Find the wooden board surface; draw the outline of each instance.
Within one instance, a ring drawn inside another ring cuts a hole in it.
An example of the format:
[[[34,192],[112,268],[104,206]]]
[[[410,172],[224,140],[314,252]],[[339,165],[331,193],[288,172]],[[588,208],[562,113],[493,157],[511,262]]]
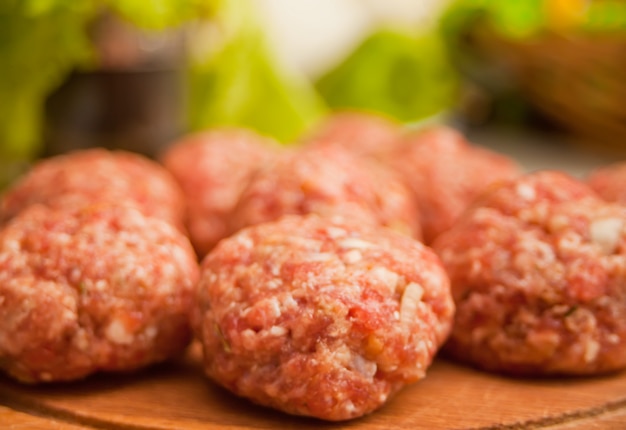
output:
[[[550,379],[513,379],[476,371],[441,359],[437,360],[429,371],[427,378],[403,390],[383,408],[364,418],[342,423],[325,423],[312,419],[294,417],[254,405],[243,399],[237,398],[204,378],[199,363],[199,350],[194,347],[185,359],[133,375],[99,375],[77,383],[32,387],[20,385],[6,378],[0,379],[0,423],[17,424],[13,428],[45,429],[51,428],[158,429],[271,429],[311,429],[323,427],[365,429],[528,429],[532,428],[561,429],[626,429],[626,373],[594,378]],[[58,427],[59,421],[68,423],[67,427]]]

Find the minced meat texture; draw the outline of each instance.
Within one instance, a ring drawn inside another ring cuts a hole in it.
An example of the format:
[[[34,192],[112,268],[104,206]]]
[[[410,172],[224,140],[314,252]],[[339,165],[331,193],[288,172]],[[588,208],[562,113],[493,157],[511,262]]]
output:
[[[33,205],[16,216],[0,231],[0,368],[16,379],[30,383],[75,380],[99,371],[129,371],[179,355],[190,341],[189,312],[192,303],[192,290],[198,279],[197,259],[186,237],[167,222],[144,215],[132,207],[97,204],[73,210]]]
[[[328,420],[344,420],[364,415],[378,408],[403,386],[423,378],[437,351],[450,332],[454,309],[447,277],[436,255],[416,240],[381,227],[358,227],[346,220],[307,216],[287,216],[275,221],[247,228],[219,243],[203,262],[193,323],[197,337],[203,343],[205,371],[210,378],[237,394],[292,414],[312,416]]]
[[[626,205],[626,162],[621,162],[610,165],[601,167],[594,170],[589,174],[586,180],[590,187],[604,199],[608,201]]]
[[[459,216],[473,200],[492,184],[502,180],[510,179],[522,173],[520,166],[511,159],[503,155],[469,143],[463,135],[452,129],[443,127],[408,132],[398,144],[394,146],[385,159],[392,168],[397,171],[411,190],[419,207],[425,244],[431,244],[437,236],[450,228]]]
[[[231,219],[231,228],[233,232],[247,226],[274,220],[283,215],[296,214],[341,215],[352,218],[354,223],[367,223],[386,226],[416,238],[421,238],[420,218],[417,206],[409,190],[394,173],[377,164],[355,156],[343,148],[334,146],[300,148],[285,153],[256,173],[242,193]]]
[[[488,370],[520,375],[586,375],[614,371],[626,367],[626,223],[626,208],[602,201],[583,183],[563,173],[542,171],[520,177],[497,187],[478,199],[451,230],[441,235],[432,246],[441,258],[450,277],[457,310],[453,332],[444,350],[457,359]]]
[[[387,152],[398,142],[403,131],[402,127],[391,119],[387,117],[371,113],[356,111],[341,111],[327,117],[316,126],[310,135],[304,138],[305,144],[318,147],[329,146],[339,146],[348,150],[355,155],[370,157],[377,159]]]
[[[134,206],[145,214],[165,220],[183,231],[185,210],[183,194],[173,177],[159,164],[141,155],[123,151],[112,151],[98,148],[73,152],[38,161],[25,175],[14,183],[5,193],[0,200],[0,226],[29,206],[35,204],[41,204],[53,207],[77,208],[97,202],[104,202]]]
[[[184,193],[187,206],[187,228],[192,243],[201,259],[221,239],[230,234],[228,220],[239,199],[240,195],[253,173],[264,163],[271,159],[278,151],[278,145],[272,140],[245,129],[225,128],[201,132],[185,136],[175,142],[162,156],[162,162],[169,172],[176,178]]]

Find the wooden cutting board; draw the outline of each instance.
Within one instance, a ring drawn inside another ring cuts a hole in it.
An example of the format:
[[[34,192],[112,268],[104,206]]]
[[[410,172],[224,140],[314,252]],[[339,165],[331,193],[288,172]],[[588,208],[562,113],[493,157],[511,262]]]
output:
[[[195,344],[184,359],[132,375],[99,375],[77,383],[33,387],[21,385],[4,377],[0,378],[0,421],[1,428],[8,428],[53,429],[101,428],[108,429],[293,429],[340,428],[369,429],[535,429],[626,429],[626,372],[595,378],[537,379],[515,379],[484,373],[438,358],[429,371],[427,378],[403,390],[383,408],[364,418],[341,423],[325,423],[317,420],[291,416],[255,405],[234,396],[204,378],[199,361],[199,348]]]

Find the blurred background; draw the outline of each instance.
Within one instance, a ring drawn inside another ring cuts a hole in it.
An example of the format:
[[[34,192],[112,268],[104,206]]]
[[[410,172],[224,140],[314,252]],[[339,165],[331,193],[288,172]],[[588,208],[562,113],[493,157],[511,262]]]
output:
[[[213,126],[228,125],[250,127],[289,144],[322,117],[335,109],[362,109],[390,116],[411,125],[427,122],[445,122],[461,129],[477,142],[514,155],[531,168],[564,166],[577,173],[595,164],[624,158],[626,147],[626,0],[530,0],[505,2],[500,0],[236,0],[78,0],[0,0],[0,186],[9,182],[36,158],[92,146],[129,149],[155,157],[180,134]]]

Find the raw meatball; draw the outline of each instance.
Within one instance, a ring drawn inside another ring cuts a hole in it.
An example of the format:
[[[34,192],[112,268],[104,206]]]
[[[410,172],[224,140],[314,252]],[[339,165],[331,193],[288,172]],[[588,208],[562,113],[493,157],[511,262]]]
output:
[[[451,129],[441,127],[408,133],[389,157],[389,163],[401,176],[413,192],[419,206],[425,243],[430,244],[440,234],[450,228],[472,200],[490,185],[501,180],[513,178],[521,173],[520,167],[509,158],[480,147],[470,145],[461,134]]]
[[[316,127],[311,136],[304,139],[310,146],[341,146],[356,155],[369,156],[378,158],[396,144],[400,137],[402,129],[399,124],[386,117],[370,113],[354,111],[343,111],[330,116]]]
[[[623,162],[599,168],[593,171],[586,180],[590,187],[595,191],[604,199],[611,202],[616,202],[622,204],[626,204],[626,162]]]
[[[584,375],[613,371],[626,367],[626,217],[626,208],[603,202],[583,183],[562,173],[546,171],[523,176],[499,186],[483,196],[465,213],[454,227],[435,241],[434,248],[443,261],[451,280],[457,310],[454,329],[446,349],[453,357],[484,369],[521,375],[546,375],[559,374]]]
[[[231,228],[235,231],[246,226],[274,220],[285,214],[304,214],[315,213],[321,215],[341,214],[353,218],[354,222],[378,224],[386,226],[417,238],[421,238],[419,212],[408,188],[391,172],[376,164],[364,159],[356,157],[343,148],[330,146],[317,148],[307,148],[286,153],[257,172],[243,192],[239,202],[232,215]]]
[[[122,151],[110,151],[98,148],[78,151],[46,159],[39,162],[6,192],[0,201],[0,225],[13,217],[28,206],[36,203],[54,207],[69,207],[76,208],[96,202],[106,202],[133,205],[147,215],[165,220],[183,230],[185,208],[182,192],[175,181],[165,169],[157,163],[141,155]]]
[[[128,371],[170,358],[182,352],[190,339],[189,314],[198,273],[197,260],[186,237],[170,224],[160,219],[145,216],[136,209],[128,206],[96,205],[74,210],[49,208],[41,205],[33,205],[9,221],[0,234],[0,368],[16,379],[30,383],[75,380],[99,371]]]
[[[197,336],[203,344],[205,370],[208,376],[228,389],[255,402],[293,414],[312,416],[328,420],[342,420],[358,417],[374,410],[405,385],[423,378],[436,352],[449,333],[454,309],[447,277],[435,254],[420,243],[408,237],[383,228],[356,228],[348,222],[310,216],[285,216],[277,221],[247,228],[218,244],[203,262],[193,325]]]
[[[218,241],[229,234],[227,221],[252,173],[262,164],[274,156],[278,148],[275,142],[249,131],[241,129],[220,129],[189,135],[176,142],[163,156],[163,164],[173,175],[181,186],[186,198],[188,211],[187,226],[191,241],[200,257],[204,256]]]

